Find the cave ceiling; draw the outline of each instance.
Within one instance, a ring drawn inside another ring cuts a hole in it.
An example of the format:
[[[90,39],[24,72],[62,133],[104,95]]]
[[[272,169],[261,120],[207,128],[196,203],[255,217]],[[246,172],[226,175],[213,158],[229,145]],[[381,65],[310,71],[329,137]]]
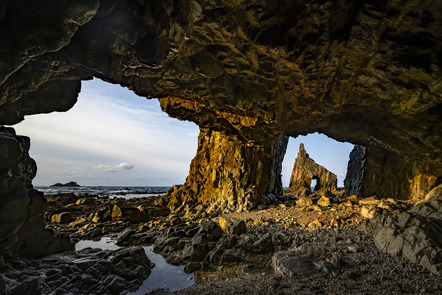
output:
[[[441,176],[442,122],[442,4],[440,0],[418,1],[295,1],[291,0],[185,1],[112,1],[84,0],[80,1],[6,0],[0,6],[0,124],[12,125],[21,121],[26,115],[69,110],[75,103],[83,81],[95,77],[127,87],[141,96],[159,99],[162,107],[170,116],[195,122],[200,126],[236,135],[242,140],[259,142],[283,134],[295,136],[312,132],[322,132],[338,140],[367,145],[373,145],[416,159],[430,158]]]

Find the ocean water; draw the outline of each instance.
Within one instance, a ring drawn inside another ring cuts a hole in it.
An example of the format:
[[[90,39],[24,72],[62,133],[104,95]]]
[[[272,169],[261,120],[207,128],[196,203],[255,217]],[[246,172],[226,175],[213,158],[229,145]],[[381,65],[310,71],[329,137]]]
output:
[[[63,193],[73,193],[77,195],[87,194],[94,195],[101,197],[121,197],[128,198],[145,197],[161,195],[166,193],[171,187],[150,186],[144,187],[115,186],[90,186],[68,187],[37,186],[34,186],[34,188],[42,192],[46,195],[51,195]]]

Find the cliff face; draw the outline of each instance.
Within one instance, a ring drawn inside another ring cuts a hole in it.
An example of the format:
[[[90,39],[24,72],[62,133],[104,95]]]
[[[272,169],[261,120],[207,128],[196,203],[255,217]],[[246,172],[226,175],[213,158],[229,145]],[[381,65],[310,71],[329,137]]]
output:
[[[12,128],[0,127],[0,155],[2,159],[0,166],[0,256],[17,255],[28,257],[35,257],[50,253],[69,250],[73,250],[74,245],[70,243],[68,236],[55,236],[53,231],[45,229],[44,214],[46,201],[42,193],[32,189],[31,179],[35,177],[36,171],[36,167],[35,162],[28,156],[29,144],[29,138],[25,137],[17,136]]]
[[[322,166],[317,164],[313,159],[311,159],[305,150],[304,146],[301,142],[299,149],[299,152],[294,164],[289,184],[288,191],[295,194],[305,195],[304,192],[309,192],[311,189],[312,180],[316,180],[316,184],[314,190],[319,192],[332,191],[332,192],[337,190],[337,176]]]
[[[79,1],[5,0],[0,6],[0,124],[15,124],[29,114],[68,110],[75,102],[82,80],[95,77],[127,87],[146,98],[160,98],[163,109],[173,117],[196,122],[212,140],[199,140],[199,150],[208,150],[217,133],[216,142],[256,150],[267,161],[260,177],[270,181],[278,174],[279,158],[271,159],[273,142],[282,135],[296,136],[313,132],[321,132],[335,139],[362,145],[367,148],[365,173],[360,193],[399,198],[421,197],[430,189],[442,181],[442,161],[440,154],[442,147],[442,83],[441,79],[442,33],[442,2],[438,0],[378,1],[303,1],[281,0],[201,1],[197,0],[169,1],[98,1],[83,0]],[[197,167],[203,163],[215,164],[198,155],[192,164],[188,181],[181,190],[183,198],[198,201],[216,199],[220,190],[203,185],[204,190],[195,190],[191,184],[213,182],[210,173],[199,173]],[[236,188],[235,199],[259,200],[261,194],[278,191],[274,185],[259,184],[250,197],[246,193],[256,179],[254,172],[240,174],[248,179],[234,179],[227,173],[218,173],[218,187]],[[254,167],[259,162],[245,151],[240,158]],[[225,162],[234,162],[235,155],[219,152]]]

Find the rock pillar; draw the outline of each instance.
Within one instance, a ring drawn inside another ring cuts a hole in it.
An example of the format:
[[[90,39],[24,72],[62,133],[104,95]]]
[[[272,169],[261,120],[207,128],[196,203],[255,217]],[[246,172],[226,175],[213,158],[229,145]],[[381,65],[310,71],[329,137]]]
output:
[[[37,191],[32,188],[31,180],[35,177],[36,171],[36,165],[33,159],[29,158],[28,151],[30,147],[30,142],[29,138],[16,135],[14,129],[0,126],[0,256],[12,256],[19,255],[27,257],[36,257],[55,252],[67,250],[73,250],[73,246],[67,236],[56,236],[53,231],[45,228],[44,216],[46,201],[42,193]]]
[[[314,191],[333,191],[337,190],[337,176],[322,166],[317,164],[314,160],[310,158],[308,154],[305,150],[303,144],[301,143],[299,148],[299,152],[294,164],[290,180],[289,187],[287,191],[291,194],[300,195],[304,195],[310,191],[312,181],[314,178],[317,182]]]
[[[355,145],[349,156],[349,161],[347,167],[347,171],[346,176],[344,180],[345,194],[346,196],[353,195],[360,195],[363,176],[364,176],[365,163],[366,147],[359,145]]]
[[[176,208],[184,204],[201,204],[213,206],[216,211],[240,211],[250,209],[261,203],[265,202],[269,195],[282,195],[281,171],[283,158],[286,150],[288,138],[282,135],[278,137],[269,139],[263,144],[243,141],[234,135],[228,135],[224,133],[207,129],[200,129],[197,153],[191,163],[189,175],[183,185],[171,193],[170,206]]]

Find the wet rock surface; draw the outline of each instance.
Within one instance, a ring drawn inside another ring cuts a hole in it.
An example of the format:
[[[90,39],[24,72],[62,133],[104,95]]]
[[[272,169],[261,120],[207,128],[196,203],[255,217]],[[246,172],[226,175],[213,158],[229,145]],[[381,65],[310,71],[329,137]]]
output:
[[[65,252],[61,254],[54,254],[41,259],[30,260],[18,259],[6,260],[0,267],[0,293],[3,287],[4,293],[0,294],[119,294],[124,291],[135,291],[149,275],[154,266],[147,257],[143,248],[137,248],[120,249],[114,251],[88,248],[74,252]]]
[[[442,290],[438,277],[429,264],[416,265],[408,256],[396,253],[384,253],[386,249],[394,249],[391,245],[379,249],[379,238],[371,236],[379,231],[389,229],[386,224],[379,222],[378,218],[389,218],[398,212],[424,211],[435,212],[427,208],[431,203],[414,204],[409,202],[373,197],[361,199],[354,195],[345,197],[324,194],[320,197],[287,198],[280,202],[249,211],[224,214],[220,216],[214,213],[210,214],[206,207],[199,205],[185,207],[182,211],[171,211],[164,206],[167,202],[167,196],[129,199],[91,198],[95,205],[78,204],[74,198],[66,207],[71,208],[76,221],[69,224],[53,223],[49,224],[61,232],[69,233],[75,239],[97,239],[109,234],[119,246],[153,245],[153,251],[162,255],[168,263],[185,265],[185,272],[195,272],[195,281],[202,284],[211,282],[209,286],[199,288],[195,286],[197,294],[208,294],[206,289],[216,292],[213,286],[218,284],[227,290],[235,283],[238,288],[260,293],[259,288],[247,289],[241,278],[233,281],[232,277],[240,276],[246,281],[262,278],[265,285],[280,279],[275,274],[287,277],[286,287],[277,286],[270,294],[284,294],[285,290],[298,290],[295,282],[302,280],[307,294],[316,292],[315,282],[319,280],[323,285],[320,290],[327,292],[383,292],[378,283],[386,288],[396,294],[407,289],[400,286],[413,286],[413,290],[426,294]],[[116,204],[137,208],[150,212],[148,221],[135,223],[125,220],[93,221],[100,208],[111,209]],[[377,212],[372,219],[366,219],[364,207]],[[435,249],[436,256],[428,254],[432,262],[437,261],[440,250]],[[405,277],[413,272],[419,274],[411,279],[405,283]],[[421,244],[428,239],[421,240],[422,234],[417,234],[416,243]],[[416,280],[431,282],[431,288]],[[265,273],[265,278],[261,277],[259,273]],[[77,199],[88,197],[79,195]],[[57,199],[56,195],[47,198]]]

